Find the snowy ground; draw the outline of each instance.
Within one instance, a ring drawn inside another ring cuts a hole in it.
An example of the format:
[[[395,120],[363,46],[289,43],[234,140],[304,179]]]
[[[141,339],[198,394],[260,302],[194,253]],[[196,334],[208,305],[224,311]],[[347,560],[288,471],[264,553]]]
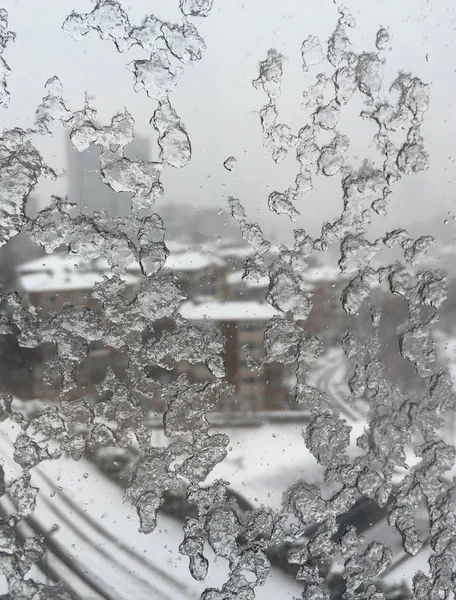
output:
[[[182,523],[161,514],[157,530],[148,536],[138,533],[138,518],[130,504],[123,501],[121,489],[101,474],[93,465],[84,459],[76,462],[69,458],[62,458],[56,461],[47,461],[32,469],[32,485],[39,488],[37,504],[31,523],[35,530],[48,532],[50,545],[56,552],[47,552],[47,560],[50,567],[77,592],[81,599],[134,600],[196,600],[206,587],[218,587],[226,580],[227,565],[225,560],[214,562],[209,551],[210,566],[208,576],[203,583],[193,581],[188,569],[188,559],[179,554],[178,547],[183,538]],[[292,599],[300,595],[301,587],[289,576],[274,569],[265,585],[257,590],[257,598],[261,600]],[[12,458],[15,429],[11,424],[1,423],[0,428],[0,451],[7,479],[18,476],[20,472]],[[0,593],[6,593],[6,582],[0,578]],[[9,503],[2,498],[2,509],[11,510]],[[31,576],[40,578],[40,574],[35,571]],[[58,557],[65,556],[66,562]]]
[[[123,502],[122,491],[88,462],[63,458],[57,461],[49,461],[33,469],[32,483],[40,488],[35,518],[45,531],[50,531],[55,523],[57,527],[50,537],[81,571],[87,573],[88,583],[82,584],[51,552],[48,558],[63,579],[73,584],[83,598],[108,598],[114,600],[151,598],[173,600],[198,598],[204,587],[217,587],[226,579],[227,569],[223,561],[210,562],[211,566],[207,580],[202,584],[195,582],[188,572],[188,560],[179,554],[178,547],[182,539],[182,523],[161,514],[157,531],[147,536],[138,533],[137,516],[129,504]],[[266,423],[262,426],[229,427],[220,425],[211,429],[225,433],[230,437],[228,457],[214,469],[208,480],[222,478],[230,482],[231,487],[253,505],[264,505],[280,508],[284,491],[300,478],[310,482],[321,481],[323,473],[319,464],[306,448],[302,434],[306,424],[302,420],[296,422]],[[317,363],[312,375],[312,384],[325,390],[334,400],[342,415],[352,427],[350,454],[362,452],[356,445],[356,440],[363,430],[366,422],[365,407],[355,407],[347,402],[346,371],[345,359],[340,351],[332,350]],[[403,553],[400,536],[383,519],[363,534],[368,541],[383,540],[395,553],[395,562],[385,575],[387,583],[397,583],[405,579],[410,583],[417,569],[428,571],[429,546],[425,546],[413,559]],[[267,600],[299,597],[301,592],[299,585],[280,572],[274,571],[265,587],[257,589],[257,598]],[[13,470],[11,438],[14,432],[4,422],[0,427],[0,452],[12,477]],[[447,356],[452,365],[456,365],[456,337],[451,344],[446,342]],[[158,427],[152,441],[158,445],[166,444],[162,429]],[[419,460],[411,453],[407,461],[411,467]],[[94,592],[92,584],[102,586],[104,596]],[[397,481],[405,475],[404,470],[397,473]],[[426,534],[423,520],[423,540]],[[456,377],[456,366],[452,371]]]

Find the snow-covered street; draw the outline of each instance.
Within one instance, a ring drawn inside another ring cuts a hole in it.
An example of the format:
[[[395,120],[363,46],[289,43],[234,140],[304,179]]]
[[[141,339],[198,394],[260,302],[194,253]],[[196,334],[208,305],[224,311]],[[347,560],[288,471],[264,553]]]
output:
[[[132,506],[123,500],[122,490],[108,479],[91,463],[84,459],[76,462],[67,457],[44,462],[32,469],[32,485],[39,488],[36,507],[23,531],[32,529],[37,533],[44,533],[48,548],[46,563],[48,570],[75,590],[81,599],[132,600],[196,600],[206,587],[218,587],[227,579],[227,564],[224,560],[212,561],[205,582],[196,582],[190,575],[187,558],[180,555],[178,548],[183,538],[182,523],[165,515],[160,515],[156,531],[146,536],[138,532],[138,518]],[[290,577],[274,569],[265,585],[256,591],[258,600],[274,600],[279,597],[287,600],[299,595],[301,586]],[[0,450],[7,480],[19,476],[20,470],[12,459],[14,449],[12,443],[17,432],[17,427],[2,422],[0,426]],[[0,505],[4,515],[12,511],[12,505],[3,498]],[[31,576],[44,582],[44,575],[35,568]],[[0,577],[0,593],[6,593],[6,580]]]
[[[220,587],[226,579],[228,571],[225,560],[214,561],[209,547],[205,550],[210,558],[209,576],[201,583],[192,579],[188,567],[188,559],[179,553],[178,548],[183,539],[182,522],[160,513],[157,530],[148,536],[138,532],[138,517],[130,504],[124,501],[122,489],[110,480],[92,463],[85,459],[77,461],[64,456],[55,461],[46,461],[32,469],[32,485],[39,488],[36,509],[22,527],[24,534],[34,532],[45,536],[48,549],[46,563],[48,577],[67,582],[81,599],[126,600],[130,599],[185,600],[197,599],[206,587]],[[283,494],[290,485],[302,478],[309,483],[322,481],[324,471],[304,444],[305,419],[244,426],[213,425],[212,432],[226,433],[230,439],[227,458],[215,467],[208,478],[209,482],[221,477],[229,482],[231,489],[253,506],[265,505],[279,510]],[[313,385],[321,387],[334,399],[343,416],[352,427],[349,454],[353,456],[362,451],[355,445],[366,424],[365,416],[346,403],[345,368],[342,355],[332,353],[319,363],[313,374]],[[427,570],[428,544],[413,559],[404,553],[400,536],[383,518],[363,533],[367,541],[382,540],[394,551],[394,564],[384,575],[388,583],[410,582],[417,569]],[[301,596],[301,586],[282,571],[273,568],[265,586],[256,588],[256,597],[260,600],[290,599]],[[7,479],[18,477],[21,471],[13,460],[13,442],[19,426],[4,421],[0,426],[0,451]],[[3,516],[12,511],[12,506],[4,497],[0,503]],[[40,572],[35,567],[29,575],[43,582],[46,570]],[[160,439],[163,429],[158,428],[153,443],[167,444],[166,438]],[[411,454],[406,460],[410,466],[417,462],[418,458]],[[0,593],[6,591],[4,579],[0,579]],[[404,470],[397,474],[397,482],[405,475]]]

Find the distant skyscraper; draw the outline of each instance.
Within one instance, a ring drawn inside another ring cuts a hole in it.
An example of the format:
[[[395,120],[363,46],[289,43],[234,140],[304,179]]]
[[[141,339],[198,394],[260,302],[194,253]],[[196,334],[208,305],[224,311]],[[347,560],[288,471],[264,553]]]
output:
[[[107,185],[100,180],[100,163],[99,158],[100,150],[97,146],[93,145],[83,152],[78,152],[68,138],[67,143],[68,177],[68,192],[70,202],[76,203],[84,210],[91,213],[97,210],[104,210],[113,216],[120,216],[128,214],[130,210],[130,201],[131,193],[116,193]],[[131,159],[150,160],[149,149],[149,140],[141,136],[136,136],[132,143],[125,147],[125,156]]]

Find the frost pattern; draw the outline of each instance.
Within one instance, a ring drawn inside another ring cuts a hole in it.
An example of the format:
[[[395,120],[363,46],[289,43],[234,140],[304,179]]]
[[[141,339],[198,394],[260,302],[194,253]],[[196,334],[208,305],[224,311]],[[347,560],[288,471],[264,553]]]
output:
[[[2,55],[8,43],[15,40],[16,36],[14,32],[8,30],[8,14],[6,10],[2,8],[0,11],[0,105],[7,106],[9,102],[10,95],[8,91],[6,79],[10,74],[11,70]]]
[[[0,246],[4,245],[10,239],[19,233],[27,221],[25,213],[26,202],[30,194],[34,189],[40,176],[55,177],[55,173],[43,163],[41,155],[31,142],[31,133],[18,128],[11,130],[4,130],[0,139],[0,187],[2,200],[0,208],[1,221],[0,228]]]
[[[180,120],[175,111],[168,101],[160,103],[151,120],[151,124],[159,132],[159,138],[158,142],[161,150],[160,157],[161,161],[175,168],[182,168],[191,160],[191,147],[189,138]]]
[[[216,327],[190,322],[178,314],[185,295],[177,277],[166,271],[165,225],[159,215],[142,215],[164,191],[159,178],[164,165],[182,169],[191,159],[191,140],[169,99],[182,74],[182,65],[200,59],[206,46],[189,17],[208,17],[212,0],[180,0],[183,24],[166,23],[149,14],[139,26],[131,26],[128,14],[116,0],[98,0],[90,14],[71,13],[62,28],[78,42],[93,30],[123,53],[136,44],[151,56],[130,62],[136,92],[143,89],[157,104],[150,122],[158,133],[159,162],[126,159],[124,149],[134,138],[134,119],[126,110],[113,116],[110,125],[100,125],[88,97],[82,110],[71,111],[57,76],[46,81],[46,95],[36,112],[36,130],[3,130],[0,147],[2,203],[1,245],[28,226],[29,238],[50,254],[63,245],[86,262],[108,259],[109,273],[92,288],[93,307],[68,304],[43,318],[34,307],[23,304],[18,292],[1,296],[7,310],[1,324],[3,333],[17,330],[21,347],[31,349],[46,341],[55,351],[45,366],[45,376],[56,370],[59,382],[58,402],[31,415],[20,413],[9,396],[0,397],[0,422],[9,421],[18,428],[13,455],[21,474],[10,480],[0,464],[0,495],[8,495],[14,507],[11,517],[0,521],[0,553],[11,599],[74,598],[63,585],[43,585],[26,576],[47,550],[42,537],[19,538],[21,520],[33,514],[39,489],[31,484],[33,469],[43,461],[58,460],[66,452],[75,460],[104,446],[135,447],[136,457],[124,494],[136,508],[142,533],[152,533],[165,495],[184,487],[192,513],[186,520],[180,553],[188,557],[191,575],[200,582],[208,575],[210,553],[228,560],[228,577],[219,589],[207,588],[203,600],[254,599],[256,587],[264,585],[271,568],[274,547],[295,544],[287,559],[302,587],[302,598],[330,599],[330,573],[324,569],[336,556],[340,566],[344,600],[389,598],[378,578],[392,565],[392,551],[380,541],[367,542],[353,526],[338,523],[362,495],[387,511],[389,524],[399,532],[405,552],[415,556],[425,543],[416,522],[416,505],[423,503],[427,506],[431,550],[428,575],[418,571],[414,579],[414,598],[449,598],[455,582],[454,561],[455,507],[454,484],[443,477],[454,465],[456,450],[439,438],[446,411],[455,409],[449,374],[437,366],[434,334],[439,308],[446,300],[446,273],[418,268],[434,240],[429,235],[414,239],[403,229],[386,232],[376,240],[368,240],[367,227],[374,218],[387,212],[394,183],[427,167],[428,157],[420,129],[428,105],[429,87],[416,77],[402,72],[385,92],[382,55],[390,40],[386,28],[378,30],[374,49],[356,54],[348,35],[355,21],[344,8],[324,54],[320,40],[311,35],[301,45],[304,71],[324,61],[334,71],[330,77],[323,74],[304,93],[305,107],[311,109],[311,120],[296,132],[278,121],[277,100],[281,93],[284,57],[270,48],[253,83],[268,98],[259,115],[265,144],[277,164],[294,147],[299,168],[293,185],[283,192],[273,191],[268,198],[269,209],[294,221],[300,216],[297,208],[319,175],[340,178],[343,204],[341,216],[324,224],[317,238],[295,228],[293,247],[282,247],[268,263],[271,246],[258,224],[249,222],[240,200],[229,197],[229,208],[253,254],[244,265],[244,279],[269,278],[266,300],[278,313],[265,324],[263,360],[247,357],[257,371],[279,362],[293,371],[296,404],[305,404],[310,414],[302,442],[322,467],[323,484],[299,479],[286,490],[280,514],[263,505],[246,512],[228,496],[228,481],[205,479],[228,454],[229,437],[211,432],[206,413],[234,391],[225,380],[224,337]],[[79,152],[95,144],[100,148],[100,179],[117,192],[131,192],[131,215],[116,219],[103,212],[86,215],[67,199],[56,198],[32,220],[25,215],[26,201],[41,176],[54,176],[30,140],[34,134],[51,135],[60,122]],[[348,364],[348,408],[341,409],[310,377],[311,366],[324,354],[325,343],[302,326],[314,306],[314,292],[304,276],[314,251],[323,251],[336,242],[340,248],[338,267],[347,280],[339,301],[353,320],[367,307],[371,320],[370,334],[362,339],[347,327],[340,343]],[[401,357],[411,364],[423,385],[417,395],[408,395],[388,380],[379,353],[381,310],[372,303],[371,290],[380,284],[405,301],[409,316],[396,332]],[[356,93],[365,105],[362,115],[376,126],[375,142],[384,164],[378,169],[367,160],[356,166],[347,164],[348,138],[337,131],[341,109]],[[121,380],[109,369],[97,388],[98,402],[73,397],[81,365],[95,342],[129,356],[125,380]],[[152,443],[143,401],[152,394],[164,403],[163,424],[168,446],[159,448]],[[197,383],[184,374],[170,381],[145,374],[145,367],[172,372],[180,362],[205,365],[212,379]],[[360,406],[369,419],[356,441],[359,453],[350,453],[352,428],[347,419]],[[375,269],[372,260],[384,247],[399,250],[403,259]],[[15,36],[7,30],[7,13],[0,12],[0,48]],[[139,286],[128,294],[128,270],[134,264],[140,269]],[[3,61],[0,100],[5,104],[7,66]],[[397,486],[392,484],[396,468],[408,470]],[[160,319],[172,322],[170,328],[159,333],[154,329]],[[419,460],[414,467],[405,462],[411,447]],[[389,134],[406,131],[399,148]],[[223,165],[230,172],[237,160],[230,156]],[[400,92],[395,104],[387,94]]]

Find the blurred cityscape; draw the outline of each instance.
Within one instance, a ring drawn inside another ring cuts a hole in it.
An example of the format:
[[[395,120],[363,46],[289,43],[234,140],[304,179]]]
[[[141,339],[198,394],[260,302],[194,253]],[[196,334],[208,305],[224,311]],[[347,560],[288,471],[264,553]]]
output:
[[[247,509],[259,503],[279,508],[283,492],[300,477],[319,480],[319,465],[304,447],[301,431],[309,414],[306,405],[295,400],[293,371],[280,363],[266,363],[261,370],[254,367],[266,356],[263,344],[265,324],[278,312],[266,300],[270,278],[248,279],[244,274],[245,261],[253,255],[253,249],[243,241],[235,224],[227,212],[170,203],[160,213],[166,228],[165,242],[169,253],[163,269],[176,275],[186,296],[179,309],[181,316],[200,325],[215,324],[225,339],[226,379],[235,392],[222,398],[208,419],[216,431],[229,434],[231,447],[229,456],[214,469],[213,478],[222,477],[230,481],[233,498]],[[347,373],[349,368],[340,344],[346,330],[355,331],[361,339],[370,335],[371,317],[368,307],[355,321],[343,311],[340,297],[351,276],[341,274],[335,259],[328,253],[310,261],[302,275],[306,288],[313,293],[313,306],[307,319],[298,323],[304,332],[316,335],[325,344],[326,352],[312,367],[311,383],[326,392],[358,436],[366,421],[367,407],[351,405],[348,401]],[[35,306],[44,319],[67,303],[101,310],[92,294],[94,285],[112,274],[106,257],[87,262],[64,247],[47,256],[24,235],[20,233],[0,251],[0,276],[4,290],[19,292],[24,303]],[[3,393],[12,394],[25,410],[34,403],[54,404],[59,392],[59,372],[50,380],[44,375],[44,363],[53,361],[54,345],[48,342],[34,349],[21,348],[16,335],[0,334],[0,386]],[[408,318],[405,300],[391,294],[386,285],[377,285],[371,292],[371,303],[381,310],[380,357],[392,382],[408,393],[419,390],[422,383],[410,362],[403,359],[399,351],[396,328]],[[113,192],[99,180],[97,151],[76,152],[68,146],[70,200],[86,211],[106,210],[115,217],[129,213],[129,197]],[[96,398],[98,387],[110,367],[121,381],[126,378],[128,356],[97,341],[92,344],[88,355],[79,368],[74,398]],[[456,279],[452,273],[456,244],[446,243],[433,248],[428,258],[449,271],[449,297],[442,309],[438,333],[440,359],[454,371],[456,359],[453,329],[456,310]],[[84,468],[90,472],[91,461],[111,480],[124,487],[135,465],[135,448],[106,447],[90,456]],[[370,539],[386,535],[385,509],[361,496],[349,515],[341,515],[340,524],[354,525]],[[206,365],[181,362],[171,369],[154,368],[144,374],[153,380],[167,382],[185,373],[191,382],[203,382],[213,379]],[[147,405],[155,445],[165,445],[162,420],[165,407],[159,394],[152,394]],[[183,494],[166,494],[163,511],[173,518],[184,518],[191,512]],[[134,295],[143,277],[139,264],[132,263],[126,270],[127,294]],[[162,319],[154,323],[154,331],[144,334],[156,339],[174,327],[172,319]],[[406,569],[412,572],[408,563],[391,579],[399,584],[387,598],[407,598],[401,583]],[[264,256],[266,265],[272,264],[285,247],[273,244]],[[291,569],[283,555],[284,549],[278,549],[277,555],[270,557],[272,563],[287,571]],[[148,158],[147,141],[138,138],[132,151],[142,158]],[[397,548],[396,565],[404,560],[401,541],[398,537],[388,544]],[[38,199],[34,197],[27,208],[31,217],[41,208]],[[333,598],[340,597],[335,583]]]

